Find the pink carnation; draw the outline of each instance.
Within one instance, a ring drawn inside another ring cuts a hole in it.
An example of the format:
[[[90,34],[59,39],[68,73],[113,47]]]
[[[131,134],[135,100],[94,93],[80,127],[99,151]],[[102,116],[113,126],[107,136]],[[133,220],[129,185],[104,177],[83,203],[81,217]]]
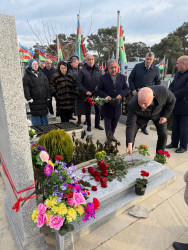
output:
[[[73,196],[74,202],[76,207],[77,206],[81,204],[85,204],[86,202],[84,196],[83,197],[82,193],[74,193]]]
[[[38,214],[37,218],[36,219],[37,225],[38,227],[42,227],[45,222],[46,224],[47,220],[47,215],[43,214]]]
[[[38,205],[38,214],[44,214],[47,208],[46,204],[41,203],[41,204]]]
[[[58,215],[56,216],[51,215],[49,224],[50,228],[54,228],[55,230],[59,230],[61,226],[62,226],[65,219],[65,217],[62,218],[62,217]]]
[[[74,206],[74,199],[72,198],[68,198],[67,203],[68,205],[73,206]]]
[[[163,153],[162,149],[161,149],[157,151],[158,154],[162,154]]]
[[[50,157],[48,153],[44,151],[41,151],[39,155],[42,161],[47,163],[49,161]]]

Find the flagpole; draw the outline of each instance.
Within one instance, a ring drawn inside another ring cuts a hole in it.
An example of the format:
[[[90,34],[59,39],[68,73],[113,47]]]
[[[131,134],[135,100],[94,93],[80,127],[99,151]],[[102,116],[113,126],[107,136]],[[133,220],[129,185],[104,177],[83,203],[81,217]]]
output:
[[[56,36],[57,42],[57,52],[58,62],[59,64],[59,48],[58,47],[59,47],[58,34]]]
[[[79,61],[81,61],[80,58],[81,60],[80,53],[80,42],[78,38],[78,42],[79,56]],[[81,19],[80,18],[79,14],[77,14],[77,20]]]
[[[117,17],[118,15],[117,20],[117,39],[116,54],[116,60],[118,63],[119,57],[119,44],[120,30],[120,12],[118,9],[117,13]]]
[[[163,79],[164,81],[165,69],[165,54],[164,57],[164,61],[163,74]]]

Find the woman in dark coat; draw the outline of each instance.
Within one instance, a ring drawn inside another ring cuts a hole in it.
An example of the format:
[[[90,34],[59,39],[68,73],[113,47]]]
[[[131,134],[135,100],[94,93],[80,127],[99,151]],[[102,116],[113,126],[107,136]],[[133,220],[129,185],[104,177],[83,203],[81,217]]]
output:
[[[26,99],[29,103],[30,108],[31,112],[32,124],[33,126],[46,125],[48,124],[47,113],[48,115],[48,102],[50,99],[50,94],[48,80],[41,70],[40,71],[39,66],[37,60],[33,59],[31,59],[28,64],[25,75],[24,74],[23,80],[24,94]]]
[[[67,122],[69,121],[72,110],[75,106],[75,101],[78,91],[77,93],[76,84],[74,78],[69,74],[68,73],[68,65],[66,62],[62,61],[58,63],[58,72],[53,75],[50,84],[50,89],[51,95],[55,96],[56,98],[57,105],[60,112],[61,122]]]

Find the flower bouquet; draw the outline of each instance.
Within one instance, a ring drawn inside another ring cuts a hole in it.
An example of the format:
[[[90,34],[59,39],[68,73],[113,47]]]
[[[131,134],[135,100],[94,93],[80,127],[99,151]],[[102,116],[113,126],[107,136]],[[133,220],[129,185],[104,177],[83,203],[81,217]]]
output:
[[[140,145],[139,147],[135,147],[138,149],[139,154],[146,156],[150,156],[149,152],[149,148],[145,145]]]
[[[30,140],[36,137],[37,135],[35,130],[30,128],[28,128],[29,138]]]
[[[105,103],[109,102],[110,101],[104,98],[98,97],[99,96],[95,97],[87,97],[87,99],[88,103],[92,106],[95,104],[99,106],[101,106]]]
[[[145,178],[149,176],[149,172],[147,172],[143,170],[142,169],[141,174],[142,178],[137,178],[136,180],[135,189],[135,193],[139,195],[144,195],[147,183],[148,183],[148,180]]]
[[[154,160],[162,164],[165,164],[170,157],[170,155],[168,151],[164,151],[164,153],[161,148],[159,151],[158,149],[156,156],[155,155]]]
[[[71,223],[75,220],[78,224],[81,218],[84,223],[91,218],[95,218],[95,212],[100,205],[98,199],[94,198],[92,202],[85,202],[88,198],[89,194],[88,190],[78,182],[79,176],[76,176],[76,168],[73,164],[69,167],[58,158],[56,158],[56,163],[55,161],[54,166],[47,164],[43,170],[46,178],[43,182],[43,186],[45,191],[44,195],[45,199],[44,203],[40,203],[37,208],[33,211],[32,220],[36,223],[38,227],[42,227],[45,224],[51,228],[53,232],[58,231],[60,235],[64,235],[68,232],[75,229]]]

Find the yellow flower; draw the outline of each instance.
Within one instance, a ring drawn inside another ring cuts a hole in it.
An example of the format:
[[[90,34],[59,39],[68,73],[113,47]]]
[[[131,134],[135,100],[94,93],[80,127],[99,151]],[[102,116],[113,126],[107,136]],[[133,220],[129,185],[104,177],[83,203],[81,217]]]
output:
[[[50,208],[54,206],[58,203],[57,200],[57,196],[53,197],[52,195],[49,200],[48,198],[45,202],[45,204],[46,204],[48,208]]]
[[[58,206],[54,206],[52,207],[52,211],[58,214],[59,215],[63,216],[67,213],[67,209],[65,204],[63,203],[62,203]]]
[[[33,130],[33,134],[36,134],[35,130],[34,132]]]
[[[38,208],[34,210],[33,211],[32,215],[32,219],[35,223],[36,221],[36,220],[38,213]]]
[[[53,165],[52,160],[51,162],[49,159],[48,164],[52,166],[54,170],[54,163]]]
[[[68,217],[69,215],[74,221],[76,218],[77,214],[75,210],[76,209],[70,208],[67,210]]]
[[[69,223],[73,221],[72,216],[71,218],[68,214],[66,217],[66,218]]]
[[[76,207],[76,211],[81,215],[85,214],[84,213],[84,207],[81,205],[80,205]]]
[[[48,215],[47,216],[47,221],[49,222],[50,221],[51,211],[49,210],[47,210],[44,214]]]
[[[30,140],[30,135],[29,138]]]
[[[105,151],[102,151],[102,153],[105,153]]]

